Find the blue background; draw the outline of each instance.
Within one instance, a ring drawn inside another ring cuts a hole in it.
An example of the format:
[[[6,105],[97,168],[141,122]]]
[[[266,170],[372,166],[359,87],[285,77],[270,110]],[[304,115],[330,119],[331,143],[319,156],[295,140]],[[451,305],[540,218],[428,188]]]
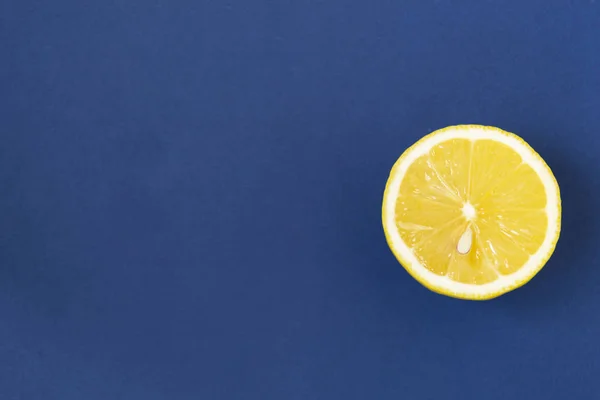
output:
[[[0,9],[0,399],[50,400],[309,399],[593,399],[600,394],[600,292],[599,243],[600,65],[600,1],[256,0],[171,1],[167,0],[57,1],[3,0]],[[492,124],[521,135],[549,162],[561,186],[563,197],[563,233],[553,258],[539,275],[525,287],[490,302],[465,302],[436,295],[423,288],[402,269],[386,246],[380,222],[380,203],[389,168],[405,148],[431,130],[458,123]]]

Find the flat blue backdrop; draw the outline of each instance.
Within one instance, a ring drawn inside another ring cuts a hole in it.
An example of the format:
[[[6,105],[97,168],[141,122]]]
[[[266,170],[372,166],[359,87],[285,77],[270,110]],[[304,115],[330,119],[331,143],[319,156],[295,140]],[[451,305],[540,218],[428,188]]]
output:
[[[249,400],[594,399],[600,397],[600,219],[597,208],[600,191],[600,1],[296,0],[170,0],[54,1],[2,0],[0,4],[0,400]],[[406,147],[431,130],[458,123],[491,124],[521,135],[548,160],[563,191],[563,234],[547,267],[526,287],[490,302],[466,302],[435,295],[410,278],[387,249],[380,222],[382,193],[390,167]]]

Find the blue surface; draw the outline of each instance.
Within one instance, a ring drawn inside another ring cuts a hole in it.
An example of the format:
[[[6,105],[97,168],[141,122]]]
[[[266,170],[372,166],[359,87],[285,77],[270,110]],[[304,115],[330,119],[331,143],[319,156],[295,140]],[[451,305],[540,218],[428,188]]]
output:
[[[0,399],[36,400],[142,400],[487,399],[594,399],[600,392],[600,218],[596,209],[600,195],[600,1],[399,1],[287,0],[141,1],[0,1]],[[563,235],[548,266],[528,286],[490,302],[465,302],[432,294],[407,275],[387,248],[380,223],[380,203],[389,168],[404,149],[429,131],[456,123],[491,124],[520,134],[550,163],[563,193]]]

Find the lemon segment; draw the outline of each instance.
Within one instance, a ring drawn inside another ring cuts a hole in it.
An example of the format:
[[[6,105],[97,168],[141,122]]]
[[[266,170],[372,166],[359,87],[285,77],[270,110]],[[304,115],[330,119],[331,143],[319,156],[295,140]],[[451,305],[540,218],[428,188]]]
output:
[[[561,206],[558,185],[550,169],[539,155],[520,138],[497,128],[474,125],[463,125],[442,129],[423,138],[404,153],[393,167],[385,190],[383,206],[383,226],[390,247],[398,259],[411,275],[430,289],[450,296],[469,299],[483,299],[495,297],[524,284],[541,269],[554,250],[560,231]]]

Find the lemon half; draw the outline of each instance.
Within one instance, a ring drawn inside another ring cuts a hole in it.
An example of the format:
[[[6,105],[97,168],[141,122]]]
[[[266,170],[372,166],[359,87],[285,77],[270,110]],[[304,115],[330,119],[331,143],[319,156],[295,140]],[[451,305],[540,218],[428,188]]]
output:
[[[540,156],[520,137],[497,128],[475,125],[461,125],[448,127],[429,134],[405,151],[392,168],[384,194],[382,216],[384,230],[389,245],[398,260],[413,277],[428,288],[438,293],[458,298],[480,300],[493,298],[519,287],[528,282],[545,264],[553,252],[560,234],[561,202],[558,184],[551,170]]]

